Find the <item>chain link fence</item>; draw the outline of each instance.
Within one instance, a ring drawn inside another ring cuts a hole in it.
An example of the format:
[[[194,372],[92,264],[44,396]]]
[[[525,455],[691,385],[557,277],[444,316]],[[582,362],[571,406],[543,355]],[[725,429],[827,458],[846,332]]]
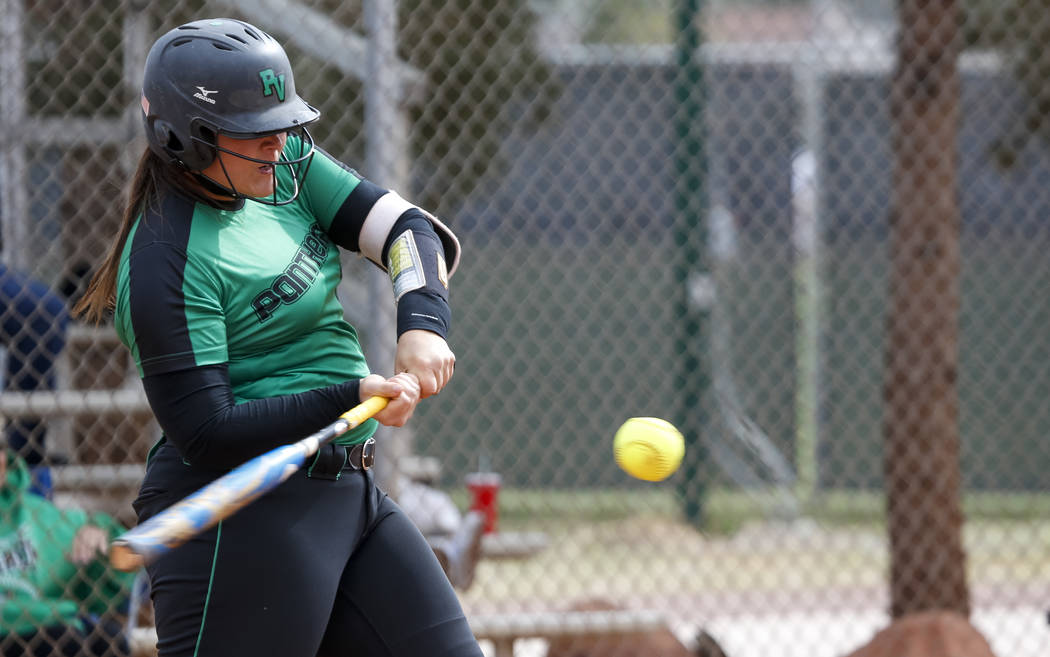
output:
[[[386,486],[412,505],[421,483],[468,509],[467,474],[499,473],[498,527],[483,538],[484,556],[461,598],[489,654],[526,656],[691,654],[845,656],[904,612],[923,609],[946,564],[965,584],[932,607],[963,611],[1000,657],[1046,655],[1050,543],[1048,524],[1050,321],[1048,91],[1050,4],[1041,1],[609,0],[178,0],[3,0],[0,16],[0,182],[3,417],[7,441],[30,465],[27,484],[48,489],[67,529],[50,529],[31,550],[32,516],[19,528],[0,523],[0,633],[9,644],[37,618],[17,601],[54,599],[54,614],[93,616],[138,639],[150,622],[140,584],[67,566],[71,525],[135,522],[130,508],[149,448],[160,437],[129,357],[109,326],[85,326],[65,314],[117,230],[125,183],[143,146],[137,103],[142,62],[152,40],[175,25],[208,15],[242,18],[274,34],[290,53],[299,93],[323,112],[314,135],[326,151],[447,220],[465,246],[452,294],[457,375],[442,396],[424,402],[410,429],[387,432],[381,449]],[[675,422],[688,438],[685,463],[666,483],[643,483],[618,470],[611,436],[631,416],[657,416]],[[353,254],[345,254],[342,298],[378,372],[393,367],[390,283]],[[611,639],[572,639],[597,618]]]

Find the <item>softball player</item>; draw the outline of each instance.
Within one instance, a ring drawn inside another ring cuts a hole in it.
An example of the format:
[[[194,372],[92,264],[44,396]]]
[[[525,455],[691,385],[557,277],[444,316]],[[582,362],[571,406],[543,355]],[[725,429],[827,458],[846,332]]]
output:
[[[142,522],[248,458],[317,430],[363,399],[376,394],[392,398],[385,411],[342,437],[274,491],[148,567],[162,657],[365,655],[481,655],[457,598],[430,547],[407,516],[375,486],[371,468],[376,421],[398,427],[409,418],[420,398],[438,393],[451,377],[455,359],[445,340],[449,324],[448,279],[459,258],[458,240],[440,221],[391,192],[365,180],[315,146],[307,128],[320,114],[296,94],[291,67],[282,46],[257,27],[227,18],[184,24],[161,37],[152,47],[145,66],[142,106],[148,144],[132,183],[120,234],[75,311],[97,321],[113,306],[116,330],[135,358],[147,397],[165,436],[152,450],[135,508]],[[394,378],[370,375],[354,328],[346,322],[335,292],[341,275],[337,245],[361,253],[391,274],[397,302],[398,342]]]

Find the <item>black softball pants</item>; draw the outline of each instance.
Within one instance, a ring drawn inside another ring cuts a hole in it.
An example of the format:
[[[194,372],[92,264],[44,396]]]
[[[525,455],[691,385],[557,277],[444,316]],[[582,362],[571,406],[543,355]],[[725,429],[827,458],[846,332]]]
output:
[[[301,470],[280,486],[209,531],[164,556],[148,567],[159,639],[159,657],[344,657],[482,657],[482,652],[474,638],[457,597],[427,542],[402,510],[376,486],[371,472],[344,470],[338,480],[319,480]],[[187,467],[162,448],[152,461],[136,506],[143,521],[197,488],[185,489]],[[164,481],[179,481],[175,495]],[[181,470],[183,479],[171,478]]]

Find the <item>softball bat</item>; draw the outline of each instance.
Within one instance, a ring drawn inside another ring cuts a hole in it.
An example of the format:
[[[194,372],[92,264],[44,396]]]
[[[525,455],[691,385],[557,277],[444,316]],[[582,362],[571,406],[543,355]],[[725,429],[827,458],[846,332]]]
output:
[[[361,424],[386,407],[389,399],[375,395],[351,409],[323,429],[294,443],[276,448],[248,461],[148,520],[118,537],[111,544],[109,556],[113,567],[126,572],[137,569],[215,525],[277,486],[301,468],[307,458],[315,454],[321,446]]]

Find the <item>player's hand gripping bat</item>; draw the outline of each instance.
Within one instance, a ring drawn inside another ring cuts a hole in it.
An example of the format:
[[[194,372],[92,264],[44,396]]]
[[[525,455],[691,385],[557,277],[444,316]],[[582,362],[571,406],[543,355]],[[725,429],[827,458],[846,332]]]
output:
[[[343,414],[334,422],[317,432],[294,443],[276,448],[248,461],[189,496],[115,539],[110,548],[111,565],[122,571],[134,570],[181,545],[194,536],[208,529],[277,486],[301,468],[307,458],[315,454],[321,446],[359,425],[386,407],[389,399],[375,395]]]

